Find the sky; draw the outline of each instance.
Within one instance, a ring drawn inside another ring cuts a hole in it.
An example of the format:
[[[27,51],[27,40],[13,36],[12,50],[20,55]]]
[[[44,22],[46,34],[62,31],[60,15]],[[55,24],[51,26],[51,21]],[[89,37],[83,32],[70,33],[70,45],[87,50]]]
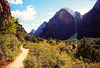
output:
[[[13,17],[18,18],[19,18],[19,23],[24,27],[28,34],[32,29],[36,29],[35,30],[45,21],[49,22],[48,21],[54,16],[54,14],[62,8],[69,8],[74,11],[79,11],[82,15],[86,13],[91,9],[92,9],[92,8],[96,2],[96,0],[7,0],[10,4],[11,8],[11,12]]]

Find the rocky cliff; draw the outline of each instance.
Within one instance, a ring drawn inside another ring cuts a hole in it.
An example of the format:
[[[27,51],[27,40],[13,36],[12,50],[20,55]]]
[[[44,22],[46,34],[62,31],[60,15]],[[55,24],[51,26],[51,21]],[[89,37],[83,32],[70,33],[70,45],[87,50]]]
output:
[[[1,17],[5,17],[6,15],[7,18],[11,17],[11,14],[10,9],[11,11],[10,4],[5,0],[0,0],[0,15]]]
[[[67,8],[68,9],[62,9],[55,14],[53,18],[50,19],[48,23],[43,30],[43,32],[41,34],[42,38],[44,36],[47,38],[52,37],[52,38],[64,40],[69,38],[75,34],[76,32],[76,27],[77,29],[75,19],[75,13],[71,10]]]
[[[100,0],[98,0],[94,6],[89,12],[84,15],[83,14],[82,21],[83,22],[78,23],[78,37],[79,39],[85,37],[100,37],[100,29],[99,31],[100,27]]]

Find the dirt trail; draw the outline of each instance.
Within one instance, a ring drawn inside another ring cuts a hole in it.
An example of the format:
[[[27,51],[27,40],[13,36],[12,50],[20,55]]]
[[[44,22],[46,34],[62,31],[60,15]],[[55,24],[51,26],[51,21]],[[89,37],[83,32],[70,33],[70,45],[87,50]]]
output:
[[[23,60],[27,57],[29,50],[30,49],[26,49],[22,47],[24,46],[21,46],[22,53],[16,58],[14,62],[9,65],[8,68],[23,68],[24,67],[22,61],[23,63]]]

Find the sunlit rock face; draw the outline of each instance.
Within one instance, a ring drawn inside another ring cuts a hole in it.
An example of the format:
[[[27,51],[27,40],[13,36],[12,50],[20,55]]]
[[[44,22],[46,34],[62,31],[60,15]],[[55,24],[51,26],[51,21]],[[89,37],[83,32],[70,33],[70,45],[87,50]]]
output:
[[[0,15],[2,16],[6,16],[7,18],[11,17],[11,14],[10,9],[11,11],[10,4],[5,0],[0,0]]]
[[[81,23],[78,23],[78,29],[79,29],[78,33],[78,37],[79,39],[85,37],[100,37],[100,0],[98,0],[94,6],[89,12],[84,15],[83,14],[82,21]]]
[[[68,9],[64,9],[66,8],[62,9],[55,14],[53,18],[51,18],[43,30],[43,32],[41,34],[42,38],[43,36],[47,38],[52,37],[52,38],[64,40],[69,38],[75,34],[76,32],[76,25],[75,18],[75,14],[72,10]]]

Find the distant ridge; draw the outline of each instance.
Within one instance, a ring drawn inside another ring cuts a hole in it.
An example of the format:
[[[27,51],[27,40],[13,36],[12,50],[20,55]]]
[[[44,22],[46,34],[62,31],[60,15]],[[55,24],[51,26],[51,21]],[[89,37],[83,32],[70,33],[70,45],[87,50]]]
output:
[[[35,30],[33,28],[30,33],[33,34],[35,33]]]
[[[34,34],[32,35],[36,35],[40,36],[40,35],[47,23],[46,21],[44,22],[40,25],[36,31],[32,30],[30,33]]]

